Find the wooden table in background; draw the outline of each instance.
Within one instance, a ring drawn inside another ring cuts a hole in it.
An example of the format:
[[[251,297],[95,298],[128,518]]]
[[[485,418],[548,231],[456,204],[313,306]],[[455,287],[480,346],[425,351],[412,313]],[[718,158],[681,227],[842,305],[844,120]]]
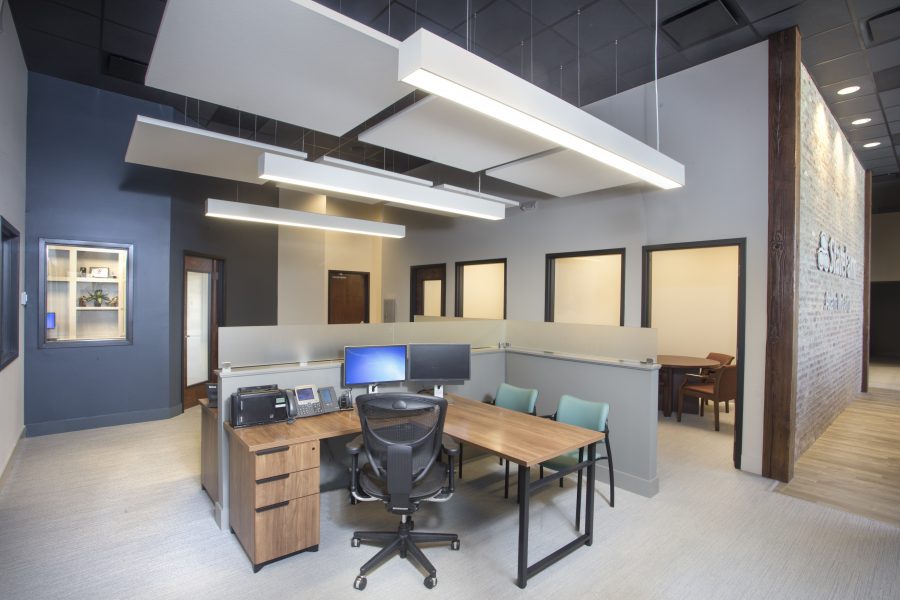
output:
[[[667,384],[668,392],[666,400],[662,409],[665,417],[671,416],[672,409],[677,399],[677,393],[674,387],[674,371],[686,371],[690,370],[697,371],[702,368],[709,368],[721,366],[719,362],[711,359],[696,357],[677,355],[658,355],[657,360],[665,374]],[[696,412],[696,410],[687,410],[683,412]]]

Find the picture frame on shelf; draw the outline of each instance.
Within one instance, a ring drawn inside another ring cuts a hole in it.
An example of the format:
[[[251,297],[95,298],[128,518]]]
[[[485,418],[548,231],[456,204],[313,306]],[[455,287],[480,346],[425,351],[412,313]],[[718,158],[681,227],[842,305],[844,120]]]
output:
[[[110,276],[108,267],[90,267],[90,277],[95,278],[109,278]]]

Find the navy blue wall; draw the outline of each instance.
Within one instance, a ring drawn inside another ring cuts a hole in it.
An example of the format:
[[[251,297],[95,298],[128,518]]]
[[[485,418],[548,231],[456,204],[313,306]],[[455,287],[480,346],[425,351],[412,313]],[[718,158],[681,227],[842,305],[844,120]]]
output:
[[[168,417],[181,412],[182,270],[185,251],[224,258],[226,269],[226,325],[274,325],[277,319],[277,228],[219,221],[204,217],[205,198],[236,199],[235,183],[124,163],[124,158],[136,114],[172,120],[172,108],[31,72],[29,76],[25,262],[25,288],[30,298],[25,315],[25,422],[28,436]],[[40,238],[134,244],[133,345],[62,348],[38,348],[38,254]],[[241,185],[240,201],[277,205],[277,191],[271,186]]]
[[[171,416],[174,405],[169,393],[169,332],[170,174],[125,164],[124,157],[136,114],[166,119],[171,118],[171,108],[30,72],[28,98],[26,240],[25,287],[30,299],[25,313],[25,424],[30,435]],[[38,239],[49,238],[133,244],[133,345],[61,348],[38,348]]]

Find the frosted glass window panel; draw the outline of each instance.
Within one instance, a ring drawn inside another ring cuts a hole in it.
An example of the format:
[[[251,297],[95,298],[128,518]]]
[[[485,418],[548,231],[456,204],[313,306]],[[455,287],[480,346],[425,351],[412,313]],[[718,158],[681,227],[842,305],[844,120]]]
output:
[[[554,284],[553,321],[557,322],[605,325],[619,325],[621,312],[621,285],[622,259],[620,254],[558,258],[554,259]]]
[[[659,353],[704,357],[710,352],[719,352],[736,356],[739,258],[737,245],[721,247],[655,251],[651,253],[651,289],[650,326],[658,330]]]
[[[188,271],[186,286],[186,313],[185,317],[186,353],[186,385],[189,386],[208,381],[209,365],[210,318],[210,273]]]
[[[441,300],[443,293],[442,284],[441,280],[427,280],[423,281],[424,309],[423,316],[441,316]]]
[[[466,318],[497,319],[504,319],[505,295],[505,263],[488,263],[484,264],[472,264],[463,266],[463,281],[462,316]]]

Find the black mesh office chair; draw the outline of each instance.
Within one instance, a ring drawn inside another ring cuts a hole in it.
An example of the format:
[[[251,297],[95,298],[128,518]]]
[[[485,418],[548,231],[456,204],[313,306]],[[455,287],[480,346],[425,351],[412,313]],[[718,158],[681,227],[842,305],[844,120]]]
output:
[[[366,585],[366,574],[397,550],[404,559],[408,554],[428,572],[423,584],[429,589],[437,585],[436,570],[415,542],[450,542],[451,549],[458,551],[460,544],[457,534],[414,532],[410,515],[417,510],[421,501],[446,501],[453,493],[453,457],[459,454],[458,446],[442,433],[447,405],[445,399],[415,394],[387,393],[361,395],[356,401],[363,434],[346,445],[352,459],[351,496],[358,501],[381,500],[389,512],[402,516],[397,532],[379,532],[357,531],[353,534],[352,545],[357,548],[363,540],[385,545],[377,554],[362,566],[353,586],[361,591]],[[449,456],[448,465],[441,465],[437,459],[442,449]],[[369,463],[359,468],[359,457],[364,451]]]

